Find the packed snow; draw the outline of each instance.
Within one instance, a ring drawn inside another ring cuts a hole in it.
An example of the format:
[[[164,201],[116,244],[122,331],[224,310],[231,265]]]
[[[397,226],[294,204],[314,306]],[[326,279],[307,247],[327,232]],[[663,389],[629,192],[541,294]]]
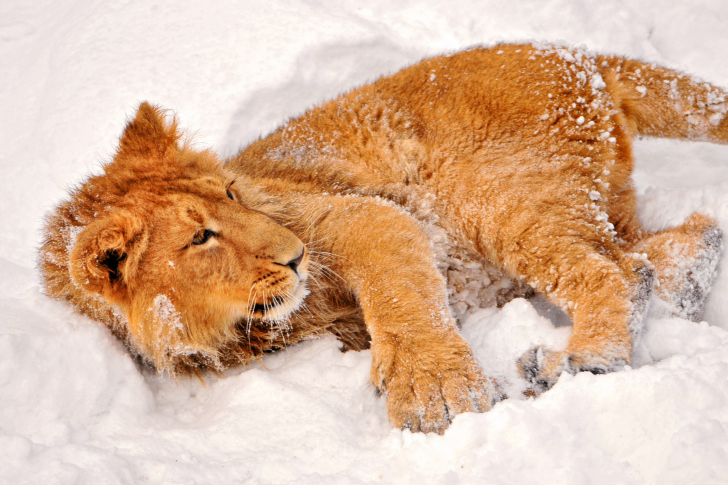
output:
[[[474,45],[529,39],[583,46],[591,50],[631,56],[682,70],[725,88],[728,82],[728,3],[721,0],[643,0],[635,3],[616,0],[504,0],[339,2],[334,0],[188,1],[10,0],[0,6],[0,162],[3,172],[0,208],[5,228],[0,237],[0,482],[10,484],[263,483],[288,484],[428,483],[709,484],[728,483],[728,259],[724,254],[703,323],[650,316],[630,368],[610,375],[563,375],[555,387],[535,400],[522,395],[526,383],[516,373],[515,358],[533,345],[563,346],[571,330],[563,314],[541,301],[517,299],[503,307],[480,310],[464,321],[462,330],[486,372],[499,378],[511,397],[486,414],[460,414],[443,436],[414,434],[389,427],[384,400],[376,398],[368,381],[370,352],[341,353],[334,338],[309,341],[265,358],[262,364],[199,380],[175,380],[139,367],[107,329],[40,293],[35,260],[43,214],[61,200],[66,189],[99,169],[99,162],[110,158],[125,121],[143,99],[174,110],[200,147],[212,147],[225,157],[307,108],[351,88],[429,56]],[[696,209],[715,216],[728,233],[728,146],[643,139],[634,143],[642,220],[652,230],[677,224]]]

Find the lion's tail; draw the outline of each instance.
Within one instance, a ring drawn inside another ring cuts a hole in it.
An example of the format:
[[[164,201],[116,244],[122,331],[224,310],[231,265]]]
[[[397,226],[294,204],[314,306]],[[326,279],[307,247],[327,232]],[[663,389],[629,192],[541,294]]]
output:
[[[609,56],[599,56],[598,63],[602,77],[609,87],[615,101],[626,118],[625,122],[634,135],[638,135],[707,141],[715,143],[728,144],[728,94],[725,90],[678,72],[639,61]]]

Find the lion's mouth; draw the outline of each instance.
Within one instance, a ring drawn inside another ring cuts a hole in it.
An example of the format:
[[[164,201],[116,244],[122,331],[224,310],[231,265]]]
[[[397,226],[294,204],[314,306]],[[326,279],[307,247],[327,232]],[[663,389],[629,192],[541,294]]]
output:
[[[252,310],[253,314],[265,314],[269,311],[277,307],[285,302],[284,298],[280,297],[273,297],[270,302],[267,302],[263,304],[254,304]]]
[[[301,282],[293,293],[289,297],[276,296],[272,297],[269,302],[261,303],[257,303],[252,306],[251,311],[252,315],[265,321],[275,322],[287,319],[294,312],[300,307],[306,296],[310,293],[305,282]]]

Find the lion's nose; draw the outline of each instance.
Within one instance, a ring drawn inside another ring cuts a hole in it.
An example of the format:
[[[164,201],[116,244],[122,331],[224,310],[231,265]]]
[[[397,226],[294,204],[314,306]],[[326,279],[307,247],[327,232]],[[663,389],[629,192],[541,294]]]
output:
[[[297,269],[303,258],[305,253],[305,247],[298,256],[283,265],[290,267],[297,275]]]

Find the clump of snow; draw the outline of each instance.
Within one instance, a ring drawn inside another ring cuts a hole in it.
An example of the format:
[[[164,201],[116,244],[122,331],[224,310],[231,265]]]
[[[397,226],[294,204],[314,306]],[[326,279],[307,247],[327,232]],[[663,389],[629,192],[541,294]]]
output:
[[[598,90],[604,89],[606,86],[606,84],[599,73],[597,73],[592,76],[591,81],[591,85],[593,89]]]
[[[177,110],[181,124],[197,131],[196,143],[230,153],[310,106],[427,56],[475,45],[533,38],[587,46],[590,51],[623,54],[699,74],[717,85],[728,86],[727,2],[648,1],[628,5],[618,0],[521,2],[370,2],[360,5],[323,0],[296,4],[283,0],[253,3],[224,0],[203,6],[168,0],[99,3],[36,2],[5,5],[0,30],[3,82],[0,86],[0,158],[4,171],[0,209],[6,229],[0,233],[0,446],[2,483],[555,483],[664,484],[721,483],[728,472],[728,260],[723,256],[702,323],[649,315],[630,368],[610,375],[563,375],[554,388],[536,399],[525,398],[514,360],[535,344],[562,349],[571,330],[564,315],[540,301],[516,299],[499,309],[479,309],[480,289],[474,288],[464,300],[462,332],[487,373],[497,378],[509,397],[487,413],[459,415],[443,437],[390,429],[384,404],[368,383],[370,352],[340,352],[333,337],[310,342],[264,357],[262,364],[198,380],[177,380],[140,368],[108,330],[40,294],[34,264],[43,214],[62,197],[67,187],[99,169],[98,162],[110,158],[126,118],[143,99]],[[657,140],[638,140],[634,146],[640,217],[651,230],[678,224],[696,209],[714,216],[728,230],[728,147]],[[560,59],[583,85],[600,86],[584,49],[560,49]],[[719,124],[728,109],[725,100],[709,93],[703,101],[705,124]],[[463,257],[442,255],[441,263],[464,273],[464,288],[480,277]],[[161,299],[158,305],[174,322],[172,309]],[[594,217],[609,230],[595,205]],[[591,120],[574,129],[592,128]]]
[[[161,294],[156,296],[153,302],[153,306],[151,310],[154,314],[156,320],[164,327],[172,328],[178,330],[182,329],[183,327],[179,313],[170,299],[167,295]]]

